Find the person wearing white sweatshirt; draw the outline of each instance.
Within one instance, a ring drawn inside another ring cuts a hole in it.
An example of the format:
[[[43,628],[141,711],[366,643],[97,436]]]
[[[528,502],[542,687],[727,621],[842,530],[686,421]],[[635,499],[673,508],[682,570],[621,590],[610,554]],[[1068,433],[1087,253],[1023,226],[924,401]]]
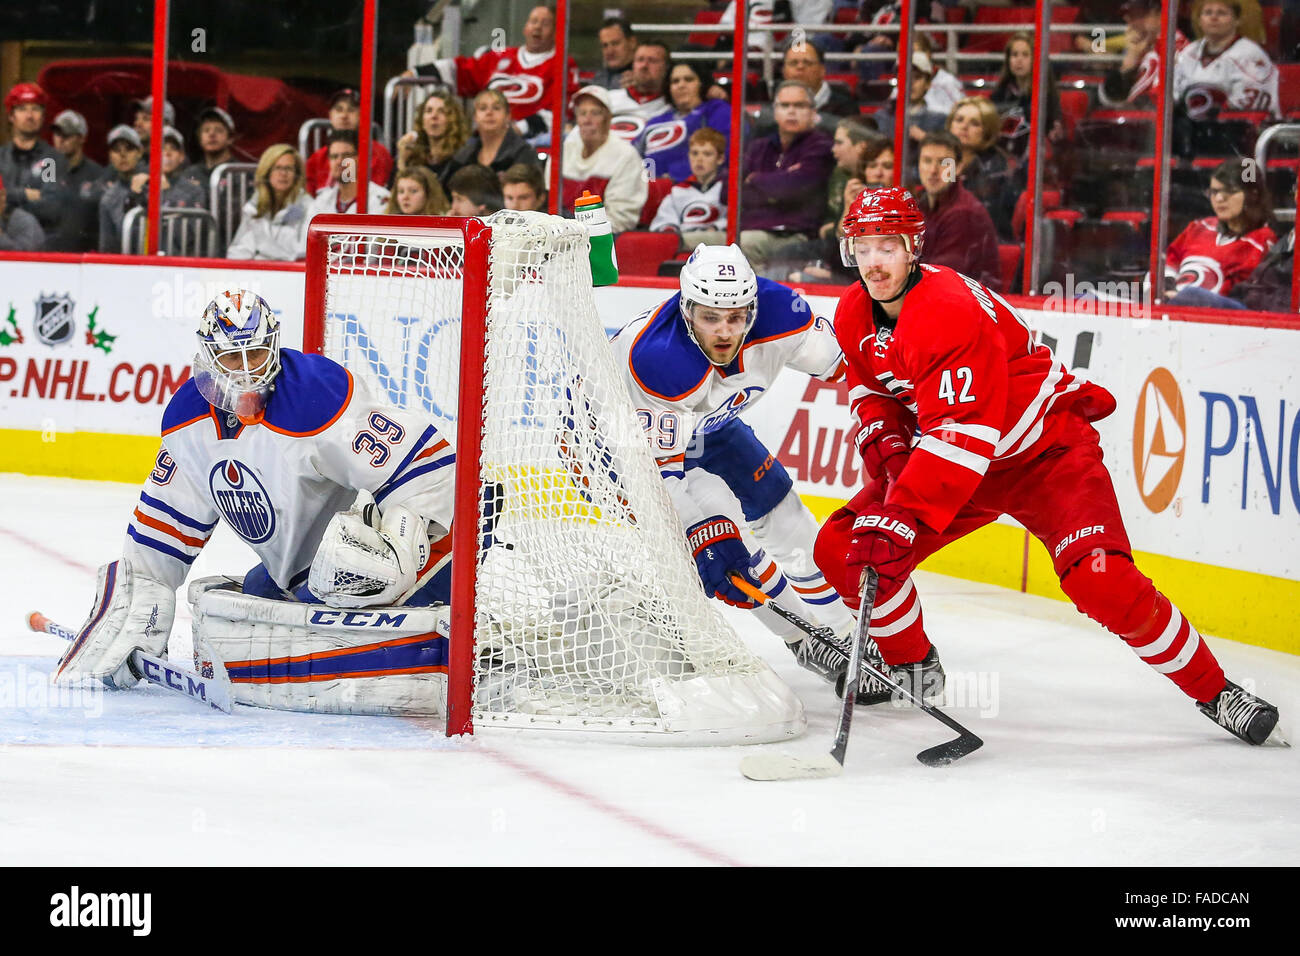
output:
[[[641,157],[633,146],[610,133],[612,114],[609,91],[601,87],[590,85],[579,90],[571,101],[577,127],[564,140],[561,169],[562,181],[561,208],[565,217],[572,217],[574,203],[585,191],[602,196],[605,210],[612,232],[619,233],[636,227],[648,195],[648,187]]]

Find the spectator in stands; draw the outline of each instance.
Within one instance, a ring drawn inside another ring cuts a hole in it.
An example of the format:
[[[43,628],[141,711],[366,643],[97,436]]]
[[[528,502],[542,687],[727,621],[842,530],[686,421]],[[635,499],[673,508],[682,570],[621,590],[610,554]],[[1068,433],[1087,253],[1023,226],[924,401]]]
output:
[[[72,110],[65,110],[56,116],[51,128],[54,147],[65,159],[67,163],[65,205],[56,233],[48,238],[45,247],[49,251],[82,252],[93,250],[97,241],[99,188],[98,183],[105,174],[105,168],[84,154],[84,144],[88,129],[84,116]]]
[[[829,281],[834,278],[852,279],[853,269],[835,267],[840,260],[838,245],[841,222],[845,208],[865,186],[864,180],[867,156],[875,157],[887,149],[892,157],[891,140],[869,129],[857,119],[842,118],[837,125],[831,151],[836,163],[827,187],[824,220],[816,238],[792,245],[781,252],[780,258],[801,269],[789,275],[789,281]],[[853,182],[856,186],[850,193],[848,185]]]
[[[1017,192],[1015,185],[1016,161],[998,146],[1001,129],[1001,118],[989,99],[977,96],[961,100],[948,117],[947,130],[955,136],[961,147],[958,168],[964,187],[985,205],[1001,236],[1010,237],[1012,215]]]
[[[202,154],[201,158],[184,168],[179,175],[196,183],[207,193],[210,189],[212,172],[221,164],[237,161],[231,146],[235,130],[234,122],[229,113],[217,106],[209,106],[200,112],[196,125],[196,134]]]
[[[1239,28],[1242,10],[1239,0],[1203,0],[1195,12],[1195,25],[1202,37],[1184,48],[1175,59],[1173,86],[1175,102],[1185,109],[1189,119],[1194,121],[1215,119],[1219,110],[1256,111],[1268,113],[1273,119],[1280,119],[1278,70],[1264,50],[1255,42],[1241,35]]]
[[[413,166],[397,174],[392,194],[384,211],[388,215],[413,215],[436,216],[446,215],[450,208],[450,203],[439,181],[426,166]]]
[[[465,145],[453,156],[449,165],[449,176],[462,167],[475,164],[487,167],[499,175],[515,164],[522,163],[539,164],[537,151],[511,124],[509,106],[505,95],[496,89],[484,89],[476,95],[473,102],[474,130]]]
[[[691,134],[688,151],[690,176],[677,184],[663,199],[650,226],[652,231],[671,231],[681,234],[680,251],[692,250],[699,244],[725,244],[727,189],[725,158],[727,143],[721,132],[704,126]]]
[[[501,177],[504,209],[547,212],[548,190],[540,167],[530,164],[517,164],[506,171]]]
[[[64,187],[67,177],[66,163],[61,153],[39,138],[45,120],[47,100],[44,90],[35,83],[18,83],[5,96],[4,105],[12,135],[12,141],[0,148],[0,176],[8,186],[8,207],[27,210],[38,220],[47,238],[57,234],[66,203],[67,191]]]
[[[1270,226],[1271,202],[1267,188],[1256,176],[1253,161],[1230,159],[1220,164],[1212,173],[1207,194],[1215,215],[1191,222],[1168,247],[1165,268],[1166,293],[1174,293],[1169,304],[1200,305],[1204,292],[1227,296],[1234,286],[1250,276],[1277,238]]]
[[[240,224],[226,252],[227,258],[293,261],[304,257],[312,200],[305,188],[305,168],[303,159],[294,147],[287,144],[275,144],[264,151],[259,159],[255,176],[255,195],[242,207]]]
[[[562,183],[560,210],[565,217],[572,217],[574,202],[586,191],[601,196],[611,229],[615,234],[635,228],[648,195],[648,188],[640,156],[630,144],[611,134],[612,111],[610,102],[611,92],[595,85],[581,87],[571,100],[578,135],[569,135],[564,142],[561,167]]]
[[[803,84],[793,81],[783,81],[776,87],[773,105],[778,132],[752,142],[746,153],[743,168],[740,244],[757,272],[775,257],[781,248],[814,236],[819,228],[825,199],[824,190],[834,164],[831,150],[832,138],[816,127],[812,92]]]
[[[668,47],[660,41],[639,41],[633,61],[629,84],[623,88],[609,91],[615,135],[630,143],[636,142],[650,119],[664,112],[669,107],[668,86],[670,54]]]
[[[151,129],[153,99],[151,95],[133,103],[132,126],[135,130],[147,155]],[[169,101],[163,100],[163,120],[164,126],[174,126],[176,121],[176,115],[174,107]]]
[[[435,91],[425,98],[418,110],[416,127],[402,136],[398,143],[398,169],[404,169],[414,165],[425,165],[436,175],[444,187],[452,171],[452,158],[468,141],[470,130],[469,122],[459,99],[446,91]]]
[[[1028,150],[1032,120],[1033,62],[1033,38],[1029,33],[1021,31],[1012,35],[1005,48],[1001,73],[990,98],[1002,118],[1002,145],[1013,157],[1023,158]],[[1045,99],[1047,142],[1057,144],[1065,140],[1065,132],[1061,117],[1060,97],[1054,72],[1049,65],[1046,72],[1047,80],[1039,95]]]
[[[814,109],[824,117],[857,116],[859,112],[857,103],[849,89],[843,84],[827,82],[822,48],[816,43],[799,34],[792,34],[786,45],[782,67],[782,79],[801,82],[813,92]]]
[[[164,127],[161,153],[163,205],[175,208],[205,208],[208,204],[208,190],[205,185],[184,176],[183,171],[189,166],[184,147],[184,137],[175,127]]]
[[[1161,64],[1161,51],[1158,44],[1161,16],[1161,0],[1128,0],[1120,10],[1127,28],[1123,40],[1123,53],[1120,64],[1107,70],[1098,92],[1101,104],[1112,107],[1157,105],[1162,101],[1160,92],[1163,79]],[[1181,31],[1175,30],[1175,52],[1181,51],[1188,43]],[[1084,37],[1080,40],[1086,44],[1088,38]]]
[[[451,197],[450,216],[487,216],[504,208],[500,179],[493,171],[479,165],[469,165],[458,170],[449,178],[448,187]]]
[[[917,51],[913,56],[913,65],[910,74],[907,121],[907,134],[912,141],[919,143],[926,135],[943,129],[947,122],[947,114],[934,112],[929,107],[927,96],[933,80],[932,64],[926,54]],[[878,112],[872,117],[881,133],[893,138],[895,118],[891,107]]]
[[[726,161],[726,140],[730,130],[730,104],[723,100],[705,98],[711,79],[695,62],[680,62],[672,67],[669,83],[671,108],[651,118],[638,141],[637,147],[647,162],[647,171],[650,178],[666,176],[674,182],[682,182],[693,174],[688,154],[690,137],[699,129],[708,128],[719,132],[723,138],[723,161]]]
[[[1294,313],[1291,306],[1292,278],[1294,264],[1296,231],[1294,227],[1283,240],[1278,241],[1247,280],[1232,287],[1228,301],[1234,303],[1229,308],[1244,308],[1249,310]]]
[[[901,4],[898,0],[864,0],[859,11],[859,22],[883,26],[900,24]],[[898,32],[858,35],[867,38],[855,49],[865,53],[882,53],[895,50],[898,39]],[[883,74],[897,73],[897,56],[891,61],[864,61],[858,70],[863,80],[870,81]],[[930,12],[935,13],[935,18],[941,20],[942,4],[920,5],[914,20],[918,24],[930,23]],[[933,51],[927,46],[923,51],[930,55]],[[913,33],[913,46],[919,34]]]
[[[328,184],[317,191],[309,211],[309,219],[319,214],[328,213],[346,214],[357,212],[356,199],[358,192],[358,139],[355,129],[335,129],[330,133],[326,145],[329,175]],[[390,195],[389,190],[369,180],[368,184],[367,211],[371,214],[377,214],[384,208]]]
[[[100,201],[100,252],[120,252],[122,247],[122,222],[130,209],[147,207],[150,175],[144,155],[142,142],[132,143],[126,132],[135,132],[132,128],[121,125],[110,134],[110,157],[113,157],[114,144],[138,145],[140,155],[135,168],[126,179],[118,178],[105,192]],[[175,174],[185,164],[184,139],[178,130],[169,126],[164,128],[161,152],[162,166],[160,189],[160,206],[166,208],[205,208],[207,195],[197,184]]]
[[[603,65],[601,69],[595,72],[591,83],[612,90],[626,87],[631,81],[630,75],[637,41],[629,21],[621,17],[606,17],[598,33]]]
[[[511,115],[518,131],[534,144],[548,136],[551,126],[551,105],[554,99],[554,84],[560,80],[554,59],[555,47],[555,15],[548,7],[539,5],[532,8],[523,29],[524,45],[503,50],[489,49],[476,57],[457,57],[438,60],[433,64],[418,67],[406,75],[433,76],[452,87],[460,97],[469,97],[490,86],[503,88],[511,107]],[[565,68],[565,88],[574,89],[578,84],[576,62],[570,57]]]
[[[912,38],[913,51],[926,54],[930,59],[932,72],[931,83],[926,94],[926,106],[930,110],[947,116],[955,105],[967,95],[961,81],[950,72],[941,66],[935,56],[929,33],[916,32]]]
[[[0,178],[0,251],[20,251],[29,252],[41,250],[45,242],[44,232],[36,218],[24,209],[10,207],[7,203],[7,195],[4,183]]]
[[[957,174],[964,147],[951,133],[941,131],[924,137],[919,147],[918,168],[921,189],[915,195],[926,219],[926,240],[922,252],[922,262],[948,266],[998,291],[1001,285],[997,235],[989,213],[976,197],[964,187]]]
[[[332,131],[350,131],[354,133],[354,143],[360,120],[360,95],[355,89],[345,88],[337,91],[331,98],[328,116]],[[315,151],[306,161],[306,181],[308,192],[314,196],[331,180],[332,168],[329,156],[330,141],[327,137],[327,143]],[[393,166],[392,156],[383,144],[371,138],[370,181],[385,188],[392,176]]]

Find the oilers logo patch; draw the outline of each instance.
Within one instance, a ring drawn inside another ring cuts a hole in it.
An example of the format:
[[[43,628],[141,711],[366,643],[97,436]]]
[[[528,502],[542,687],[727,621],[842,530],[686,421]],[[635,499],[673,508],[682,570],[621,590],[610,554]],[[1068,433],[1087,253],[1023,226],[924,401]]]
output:
[[[700,419],[695,429],[697,435],[709,434],[732,422],[749,403],[758,399],[765,390],[760,386],[748,386],[731,396],[722,406]]]
[[[209,486],[213,501],[219,512],[237,534],[250,544],[263,543],[271,537],[276,527],[275,510],[265,487],[250,467],[239,461],[231,459],[218,462],[209,474]]]

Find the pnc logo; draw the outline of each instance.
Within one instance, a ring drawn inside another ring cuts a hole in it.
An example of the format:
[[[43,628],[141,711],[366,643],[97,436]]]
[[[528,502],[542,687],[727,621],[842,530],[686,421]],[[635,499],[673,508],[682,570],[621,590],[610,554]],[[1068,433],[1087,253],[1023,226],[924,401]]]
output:
[[[1186,453],[1186,425],[1184,404],[1179,387],[1171,372],[1162,367],[1156,367],[1144,382],[1138,400],[1133,433],[1134,468],[1139,494],[1150,511],[1158,514],[1168,507],[1177,492]]]

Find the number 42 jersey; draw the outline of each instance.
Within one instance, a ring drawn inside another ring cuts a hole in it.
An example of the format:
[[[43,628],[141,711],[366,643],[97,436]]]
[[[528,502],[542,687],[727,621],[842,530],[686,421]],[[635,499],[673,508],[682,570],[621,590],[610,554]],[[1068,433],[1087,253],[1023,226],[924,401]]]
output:
[[[1090,421],[1112,413],[1116,401],[1106,390],[1067,370],[1046,346],[1036,343],[1033,333],[1013,307],[978,282],[944,266],[919,265],[898,318],[891,320],[857,282],[842,295],[833,324],[848,364],[849,397],[862,443],[877,429],[891,424],[914,439],[907,465],[891,487],[886,500],[903,507],[934,531],[943,531],[989,471],[1008,470],[1045,452],[1060,431],[1061,416],[1076,408]]]
[[[419,577],[425,581],[449,561],[455,453],[448,441],[423,417],[376,401],[345,368],[326,357],[281,348],[282,367],[261,419],[250,426],[205,402],[191,379],[178,390],[163,413],[161,449],[128,526],[124,555],[140,571],[174,588],[179,586],[216,525],[222,519],[253,549],[278,587],[290,592],[304,583],[325,528],[335,513],[349,509],[360,489],[371,491],[379,507],[400,503],[431,522],[431,558]]]

